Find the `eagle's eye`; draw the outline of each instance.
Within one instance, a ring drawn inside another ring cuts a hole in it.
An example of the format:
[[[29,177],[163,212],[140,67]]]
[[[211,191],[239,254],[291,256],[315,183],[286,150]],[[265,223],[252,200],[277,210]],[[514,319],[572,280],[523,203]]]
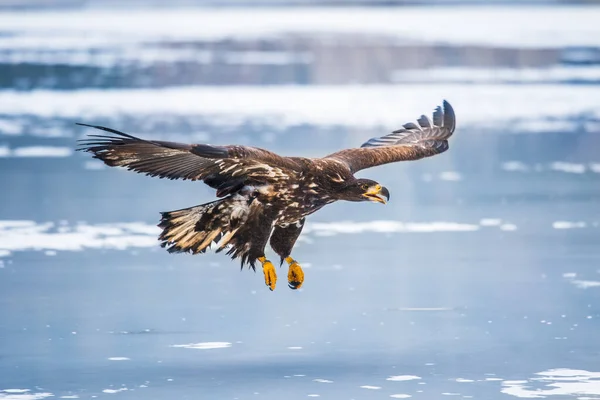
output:
[[[363,184],[362,183],[361,188],[366,191],[369,189],[369,185],[367,184]]]

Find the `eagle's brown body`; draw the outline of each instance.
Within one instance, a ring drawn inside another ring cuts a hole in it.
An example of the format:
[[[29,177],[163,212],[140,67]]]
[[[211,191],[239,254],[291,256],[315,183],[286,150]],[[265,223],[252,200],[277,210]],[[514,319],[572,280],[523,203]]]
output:
[[[438,107],[433,116],[433,122],[423,115],[418,120],[418,125],[410,123],[389,135],[372,139],[359,148],[343,150],[322,158],[283,157],[264,149],[242,146],[216,146],[203,144],[189,145],[169,142],[144,140],[108,128],[92,126],[115,135],[90,135],[91,139],[84,140],[80,150],[90,152],[110,166],[120,166],[152,176],[173,179],[201,180],[216,190],[217,201],[181,210],[162,213],[160,239],[169,252],[203,253],[212,243],[217,243],[217,252],[228,248],[228,254],[254,267],[256,260],[260,260],[264,268],[267,262],[264,251],[268,241],[275,252],[292,267],[300,267],[289,255],[302,229],[306,217],[328,204],[338,200],[386,202],[382,196],[389,198],[388,190],[372,180],[354,178],[354,173],[362,169],[391,162],[419,159],[441,153],[449,148],[447,140],[453,133],[455,126],[454,110],[444,101],[444,108]],[[288,276],[294,289],[302,285]],[[273,289],[274,281],[268,285]]]

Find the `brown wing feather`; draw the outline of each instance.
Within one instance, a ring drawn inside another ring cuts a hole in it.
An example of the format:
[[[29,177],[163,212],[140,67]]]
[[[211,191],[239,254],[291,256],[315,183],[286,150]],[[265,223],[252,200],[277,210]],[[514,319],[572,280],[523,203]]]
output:
[[[283,157],[263,149],[241,146],[216,146],[204,144],[185,144],[170,142],[144,140],[125,133],[101,126],[79,124],[112,133],[112,135],[88,135],[89,139],[79,140],[80,147],[76,150],[89,152],[109,166],[119,166],[151,176],[170,179],[203,180],[211,186],[217,188],[226,186],[233,181],[238,182],[251,178],[261,181],[268,180],[284,173],[283,169],[294,169],[299,167],[293,159]]]
[[[420,159],[442,153],[449,148],[448,139],[454,132],[456,124],[454,110],[448,102],[444,100],[443,107],[438,106],[433,114],[433,122],[424,114],[417,120],[418,124],[410,123],[405,124],[401,129],[395,131],[388,135],[371,139],[362,145],[361,148],[347,149],[334,153],[326,157],[340,161],[346,164],[353,173],[360,170],[388,163],[394,162]]]

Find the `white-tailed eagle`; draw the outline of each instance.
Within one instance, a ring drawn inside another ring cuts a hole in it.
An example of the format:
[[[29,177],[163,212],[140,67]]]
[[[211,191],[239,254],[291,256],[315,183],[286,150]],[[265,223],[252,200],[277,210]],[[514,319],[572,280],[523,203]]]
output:
[[[360,170],[392,162],[414,160],[439,154],[449,149],[448,140],[455,130],[455,114],[450,104],[444,100],[443,106],[435,109],[432,120],[423,114],[416,123],[406,123],[402,128],[384,136],[371,139],[358,148],[345,149],[321,158],[283,157],[261,148],[233,145],[185,144],[163,141],[145,140],[106,127],[83,124],[110,133],[105,135],[92,135],[81,141],[79,150],[89,152],[109,166],[118,166],[151,176],[170,179],[199,180],[215,189],[218,200],[205,204],[169,212],[163,212],[159,227],[163,229],[159,239],[169,252],[203,253],[212,243],[216,243],[217,253],[227,248],[227,254],[254,268],[257,259],[262,265],[267,286],[273,291],[277,279],[274,266],[265,256],[265,248],[268,240],[273,250],[289,265],[288,282],[290,288],[297,289],[303,284],[304,274],[300,266],[291,256],[292,249],[302,230],[306,217],[328,204],[340,200],[385,202],[390,199],[388,189],[373,180],[355,178],[353,174]]]

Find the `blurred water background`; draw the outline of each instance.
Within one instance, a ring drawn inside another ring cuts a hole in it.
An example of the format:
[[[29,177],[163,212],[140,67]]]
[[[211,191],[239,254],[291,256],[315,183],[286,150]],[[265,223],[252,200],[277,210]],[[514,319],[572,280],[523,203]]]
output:
[[[600,399],[600,7],[593,2],[537,1],[519,2],[447,1],[309,1],[23,1],[0,1],[0,400],[30,400],[51,398],[188,399],[332,399],[555,398]],[[306,285],[296,293],[284,286],[284,268],[276,292],[266,290],[261,272],[242,271],[224,255],[170,255],[158,247],[158,212],[209,202],[215,194],[202,184],[159,180],[104,166],[86,154],[74,153],[75,140],[89,132],[74,122],[98,123],[147,138],[189,142],[256,145],[287,155],[317,157],[391,131],[438,106],[446,98],[456,109],[458,126],[448,152],[434,158],[362,171],[359,176],[375,179],[391,189],[389,205],[332,204],[311,217],[294,255],[306,269]]]

